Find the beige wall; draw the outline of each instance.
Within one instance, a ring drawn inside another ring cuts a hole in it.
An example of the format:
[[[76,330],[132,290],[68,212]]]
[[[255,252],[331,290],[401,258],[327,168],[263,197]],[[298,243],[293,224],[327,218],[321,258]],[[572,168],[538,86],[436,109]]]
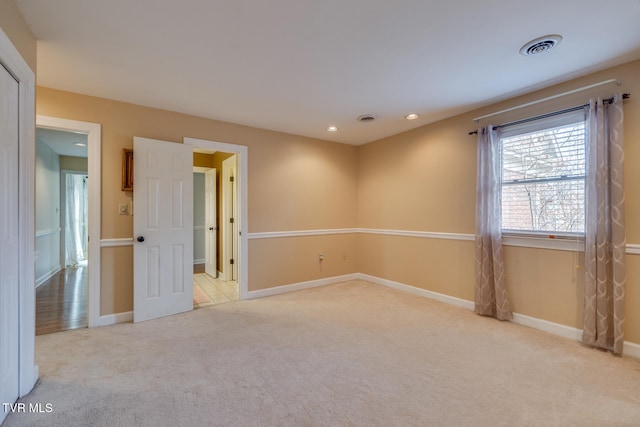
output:
[[[36,72],[36,39],[24,21],[15,4],[12,0],[0,0],[0,27],[8,37],[33,71]]]
[[[248,146],[248,232],[287,231],[354,227],[356,223],[357,170],[356,147],[263,130],[93,97],[39,87],[37,99],[37,114],[102,124],[102,210],[101,239],[130,238],[132,234],[132,217],[118,215],[118,204],[131,202],[132,193],[120,191],[122,148],[132,148],[134,135],[180,143],[185,136]],[[249,290],[261,289],[274,283],[286,284],[291,276],[300,281],[332,276],[337,271],[355,272],[355,256],[351,256],[338,267],[328,266],[321,272],[309,270],[306,266],[317,261],[316,243],[303,238],[284,239],[249,240]],[[132,248],[106,248],[102,249],[101,298],[101,315],[132,310]],[[325,238],[326,255],[333,259],[343,252],[353,254],[354,241],[345,241],[344,236],[338,235]],[[311,253],[306,247],[314,248]]]
[[[640,61],[635,61],[572,81],[432,124],[360,147],[358,154],[358,226],[365,228],[468,234],[474,234],[476,167],[476,138],[467,134],[479,126],[471,118],[611,78],[622,79],[622,86],[610,85],[485,120],[479,125],[498,124],[583,103],[594,95],[608,96],[617,91],[632,93],[632,98],[625,102],[625,159],[627,243],[640,245],[640,110]],[[358,238],[358,271],[467,300],[473,300],[473,242],[425,238],[362,234]],[[506,276],[513,306],[516,312],[573,327],[582,328],[583,281],[582,254],[555,250],[535,249],[509,246],[505,248]],[[640,313],[634,308],[640,306],[640,293],[637,289],[640,278],[640,255],[627,255],[628,271],[626,340],[640,344]]]
[[[102,238],[131,237],[133,219],[117,215],[117,203],[127,203],[132,194],[119,191],[121,148],[132,146],[133,135],[179,142],[186,136],[249,146],[249,229],[250,233],[359,227],[364,228],[434,232],[470,235],[474,232],[476,153],[475,137],[467,134],[478,126],[471,118],[610,78],[622,79],[622,86],[610,85],[493,118],[495,124],[575,105],[595,95],[607,96],[617,90],[634,94],[625,104],[625,113],[628,243],[640,245],[640,163],[640,147],[634,142],[640,138],[640,102],[640,60],[568,82],[358,147],[336,144],[39,87],[37,107],[39,114],[102,123],[103,151]],[[357,272],[361,272],[467,300],[473,300],[473,241],[453,240],[360,233],[336,235],[258,239],[249,239],[249,291]],[[505,250],[508,285],[515,312],[574,327],[581,328],[583,280],[581,253],[508,246]],[[132,252],[130,248],[103,248],[102,315],[132,310]],[[640,293],[634,286],[640,278],[640,256],[628,255],[627,317],[626,340],[640,344],[640,315],[633,308],[640,303]],[[323,264],[316,260],[319,252],[326,254]]]
[[[338,235],[328,235],[297,237],[287,237],[271,239],[257,239],[251,242],[249,249],[249,276],[252,282],[252,289],[256,290],[297,283],[329,277],[339,276],[356,272],[356,234],[340,234]],[[324,260],[319,262],[319,254],[324,254]]]

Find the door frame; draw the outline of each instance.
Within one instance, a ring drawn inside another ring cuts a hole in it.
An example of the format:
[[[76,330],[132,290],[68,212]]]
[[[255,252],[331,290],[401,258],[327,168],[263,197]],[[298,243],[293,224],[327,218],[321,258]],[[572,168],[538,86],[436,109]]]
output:
[[[237,201],[239,221],[238,230],[239,234],[238,243],[238,260],[239,264],[237,281],[239,292],[239,300],[245,300],[248,296],[248,267],[249,263],[248,248],[248,147],[241,145],[193,138],[185,137],[182,142],[187,145],[191,145],[195,149],[201,149],[211,151],[216,151],[236,154],[237,158],[237,167],[236,171],[237,185]]]
[[[217,226],[218,220],[217,216],[218,202],[217,186],[218,182],[217,177],[217,168],[208,168],[203,174],[205,178],[205,231],[205,272],[214,278],[218,277],[217,253],[218,243],[218,233],[219,231]],[[212,173],[213,175],[213,185],[208,189],[207,182]],[[207,271],[207,260],[214,260],[209,265],[214,264]],[[211,226],[214,230],[210,230]],[[213,272],[210,271],[213,267]]]
[[[221,181],[222,219],[221,217],[222,231],[222,262],[224,275],[226,281],[237,280],[237,263],[231,264],[231,259],[238,261],[238,235],[234,233],[235,227],[230,222],[230,218],[237,218],[238,214],[237,210],[238,204],[236,201],[238,192],[237,185],[237,181],[231,182],[232,174],[235,180],[238,174],[237,155],[233,155],[222,162]],[[233,161],[233,166],[228,165]],[[233,174],[229,171],[233,170]]]
[[[19,160],[19,199],[18,203],[19,215],[19,256],[19,320],[18,330],[19,342],[19,393],[22,397],[31,391],[39,377],[38,367],[35,363],[35,210],[35,87],[36,83],[35,74],[15,47],[4,31],[0,27],[0,61],[19,83],[19,146],[18,150]]]
[[[100,296],[101,244],[101,135],[101,124],[65,119],[41,115],[36,115],[36,127],[39,127],[70,132],[81,132],[87,134],[88,164],[87,174],[90,178],[88,189],[89,194],[88,207],[89,255],[88,268],[87,312],[88,328],[100,326]]]

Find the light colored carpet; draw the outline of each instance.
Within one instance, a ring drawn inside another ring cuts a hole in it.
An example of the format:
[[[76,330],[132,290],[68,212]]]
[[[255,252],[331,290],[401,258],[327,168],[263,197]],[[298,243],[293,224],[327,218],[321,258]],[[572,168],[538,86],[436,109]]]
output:
[[[10,414],[5,427],[27,425],[46,426],[179,426],[545,426],[640,425],[640,361],[586,348],[578,343],[511,323],[481,317],[462,309],[360,281],[354,281],[261,299],[210,306],[192,312],[137,324],[71,331],[36,337],[36,350],[41,379],[35,390],[21,402],[52,404],[52,414]]]

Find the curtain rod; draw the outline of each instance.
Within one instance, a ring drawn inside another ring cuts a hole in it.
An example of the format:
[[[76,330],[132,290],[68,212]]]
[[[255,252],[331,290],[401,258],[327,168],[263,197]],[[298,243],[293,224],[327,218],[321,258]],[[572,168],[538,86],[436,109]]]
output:
[[[499,125],[494,126],[494,129],[502,128],[506,127],[525,123],[546,118],[551,117],[570,112],[579,110],[589,105],[588,103],[553,112],[524,119]],[[629,99],[631,95],[628,93],[622,95],[623,100]],[[613,102],[613,97],[602,100],[605,102],[609,103]],[[477,130],[469,132],[469,135],[477,134]]]
[[[507,112],[519,109],[557,98],[575,93],[589,89],[603,85],[613,83],[620,85],[621,81],[617,79],[610,79],[601,82],[585,86],[578,88],[565,92],[544,98],[499,111],[482,116],[472,119],[473,121],[478,122],[483,119],[487,118]]]

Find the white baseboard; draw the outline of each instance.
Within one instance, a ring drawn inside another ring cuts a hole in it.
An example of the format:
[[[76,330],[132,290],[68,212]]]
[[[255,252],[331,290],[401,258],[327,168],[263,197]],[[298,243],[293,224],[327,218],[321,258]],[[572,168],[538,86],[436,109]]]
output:
[[[226,281],[225,276],[222,271],[217,271],[217,278],[223,281]]]
[[[624,355],[640,359],[640,345],[632,342],[625,341],[623,345],[623,353]]]
[[[513,313],[513,317],[512,322],[521,325],[533,328],[576,341],[581,341],[582,337],[582,330],[564,325],[516,313]]]
[[[393,281],[364,274],[358,273],[358,279],[364,280],[376,284],[403,291],[419,296],[425,297],[463,308],[470,310],[474,310],[474,303],[470,301],[423,289]]]
[[[43,284],[45,282],[56,274],[61,271],[61,266],[59,265],[47,273],[46,273],[36,280],[35,284],[36,288]]]
[[[128,311],[130,312],[125,312],[107,315],[100,316],[97,326],[101,327],[102,326],[107,326],[116,324],[121,323],[127,323],[133,321],[133,311]]]
[[[193,263],[194,265],[205,264],[205,259],[194,259]]]
[[[474,302],[430,291],[404,284],[364,274],[358,273],[356,278],[376,284],[407,292],[415,295],[429,298],[474,311]],[[513,323],[529,327],[579,342],[582,336],[582,330],[542,319],[532,317],[517,313],[513,313]],[[640,344],[624,341],[623,355],[640,359]]]
[[[306,289],[340,283],[351,280],[362,280],[394,289],[410,293],[417,296],[428,298],[473,311],[475,302],[423,289],[393,281],[359,273],[344,275],[297,283],[248,292],[247,299],[255,299]],[[576,341],[581,341],[582,330],[575,328],[522,314],[514,313],[512,322]],[[105,326],[133,321],[133,311],[101,316],[97,326]],[[623,349],[623,355],[640,359],[640,344],[625,341]]]
[[[358,279],[358,274],[347,274],[349,275],[336,276],[315,280],[279,286],[262,290],[250,291],[247,294],[247,299],[253,299],[265,297],[295,291],[333,284]]]

